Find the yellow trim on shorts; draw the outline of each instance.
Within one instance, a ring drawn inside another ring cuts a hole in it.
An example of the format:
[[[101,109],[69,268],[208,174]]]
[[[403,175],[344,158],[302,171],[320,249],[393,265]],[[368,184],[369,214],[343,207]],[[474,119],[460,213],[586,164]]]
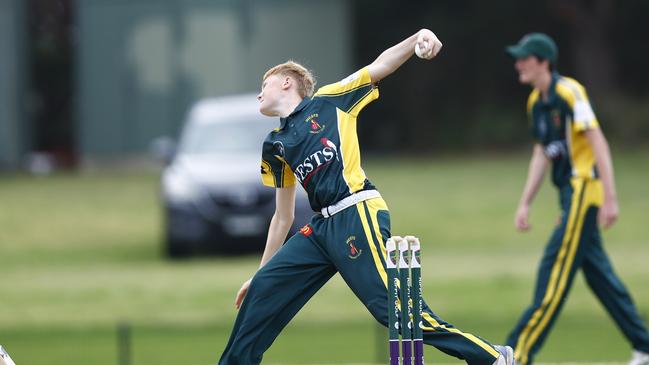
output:
[[[378,212],[382,210],[387,211],[389,210],[387,205],[382,198],[374,198],[368,200],[365,202],[370,212],[370,218],[372,222],[372,226],[376,235],[378,241],[376,246],[380,248],[379,249],[384,263],[387,259],[387,254],[384,242],[386,241],[383,237],[380,231],[380,226],[378,220]]]
[[[496,358],[497,358],[501,355],[497,350],[487,343],[476,336],[469,333],[462,332],[462,331],[456,328],[451,327],[447,327],[441,324],[434,319],[429,313],[424,311],[422,314],[422,318],[432,325],[434,327],[422,326],[422,329],[426,331],[436,331],[436,328],[440,328],[446,331],[458,334],[466,338],[470,341],[474,343]]]
[[[370,223],[367,219],[364,208],[364,202],[356,203],[356,208],[362,224],[366,239],[367,239],[375,266],[380,277],[387,291],[387,274],[386,269],[383,264],[381,260],[374,241],[372,235],[370,228]],[[373,216],[372,211],[368,204],[368,210],[370,210],[370,216]],[[377,238],[380,234],[380,232],[377,232]],[[379,199],[379,198],[368,200],[369,201]],[[383,257],[385,257],[385,253],[383,253]],[[382,242],[380,246],[383,246]]]
[[[385,247],[383,238],[381,234],[377,216],[378,216],[378,211],[383,210],[388,211],[388,207],[382,198],[374,198],[366,201],[370,217],[371,222],[367,221],[362,201],[356,205],[363,227],[367,239],[371,250],[375,265],[387,290],[387,273],[379,255],[383,257],[384,261],[387,259]],[[421,326],[423,329],[429,331],[437,331],[434,327],[441,328],[449,332],[460,334],[482,348],[496,358],[501,354],[487,343],[472,334],[465,333],[456,328],[449,328],[439,323],[427,312],[423,312],[422,315],[424,319],[435,327]],[[372,236],[369,224],[371,223],[378,240],[380,240],[380,244],[381,252],[378,251]]]

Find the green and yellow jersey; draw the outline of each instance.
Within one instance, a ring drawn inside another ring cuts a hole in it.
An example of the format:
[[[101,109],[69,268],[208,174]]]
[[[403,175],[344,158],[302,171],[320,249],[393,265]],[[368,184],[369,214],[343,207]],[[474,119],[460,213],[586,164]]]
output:
[[[319,211],[358,191],[374,189],[361,167],[361,159],[356,127],[358,113],[368,104],[379,97],[378,87],[373,86],[368,69],[364,68],[339,82],[321,87],[312,98],[306,97],[287,118],[280,118],[280,127],[270,132],[263,144],[261,170],[262,180],[265,185],[280,188],[300,183],[307,192],[311,206],[314,211]]]
[[[572,177],[589,179],[598,177],[595,164],[595,156],[589,143],[583,132],[593,128],[599,128],[599,123],[593,111],[584,87],[574,79],[565,77],[553,72],[551,85],[548,92],[547,100],[543,100],[539,90],[534,89],[528,98],[527,109],[531,123],[532,133],[537,142],[543,146],[546,157],[552,161],[552,180],[555,185],[561,187],[568,183]]]

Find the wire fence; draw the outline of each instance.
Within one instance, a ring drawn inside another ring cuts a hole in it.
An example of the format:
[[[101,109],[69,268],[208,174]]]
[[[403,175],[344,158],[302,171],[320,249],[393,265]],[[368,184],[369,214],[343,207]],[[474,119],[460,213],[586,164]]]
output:
[[[232,323],[171,323],[145,324],[134,321],[119,320],[109,327],[45,328],[0,329],[0,343],[7,348],[18,365],[31,364],[66,365],[72,363],[100,365],[116,365],[215,364],[226,345],[230,334]],[[264,355],[263,363],[304,364],[387,363],[387,330],[367,317],[357,321],[324,323],[320,320],[313,323],[291,323],[284,329]]]

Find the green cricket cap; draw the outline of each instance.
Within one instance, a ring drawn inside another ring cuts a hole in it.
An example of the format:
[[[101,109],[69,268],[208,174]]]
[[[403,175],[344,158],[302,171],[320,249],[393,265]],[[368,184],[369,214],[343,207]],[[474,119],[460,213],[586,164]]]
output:
[[[546,34],[542,33],[530,33],[522,37],[517,44],[506,47],[506,53],[516,59],[523,58],[534,55],[540,58],[549,60],[552,64],[556,63],[558,56],[558,50],[556,44],[553,39]]]

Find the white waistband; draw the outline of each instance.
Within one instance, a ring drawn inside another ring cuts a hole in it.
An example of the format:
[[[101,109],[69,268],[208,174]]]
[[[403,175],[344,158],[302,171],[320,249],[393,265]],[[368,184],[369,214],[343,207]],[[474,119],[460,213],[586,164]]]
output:
[[[324,217],[327,218],[343,210],[360,202],[374,198],[381,197],[380,193],[376,190],[365,190],[351,195],[341,200],[334,204],[327,207],[321,209],[321,212]]]

